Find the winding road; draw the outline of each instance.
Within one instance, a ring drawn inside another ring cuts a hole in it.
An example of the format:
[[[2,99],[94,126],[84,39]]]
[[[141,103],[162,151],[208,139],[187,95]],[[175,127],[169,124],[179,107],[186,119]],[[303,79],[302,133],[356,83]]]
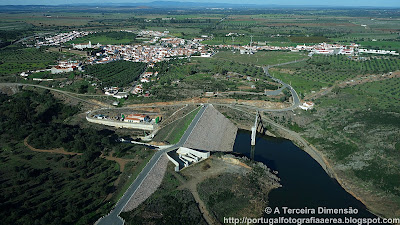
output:
[[[140,186],[154,166],[158,161],[162,155],[170,151],[172,151],[182,146],[186,141],[197,124],[199,120],[208,106],[206,103],[199,111],[183,135],[178,143],[170,147],[158,150],[153,156],[124,194],[114,207],[109,214],[99,219],[95,224],[98,225],[124,225],[124,220],[119,215],[123,209]],[[271,109],[259,108],[254,106],[244,105],[235,105],[235,108],[240,107],[262,111],[273,111],[277,112],[282,111],[288,111],[293,110],[300,105],[300,100],[297,93],[290,85],[285,83],[281,80],[274,77],[269,74],[268,69],[272,67],[299,62],[299,60],[275,65],[271,65],[263,67],[266,76],[283,85],[281,86],[283,87],[265,94],[270,95],[277,95],[281,93],[284,88],[288,88],[293,98],[293,103],[290,107],[282,109]],[[64,94],[70,97],[84,102],[90,104],[100,106],[105,106],[77,97],[80,96],[85,96],[64,91],[39,85],[20,83],[0,83],[0,86],[28,86],[46,89]],[[218,105],[226,105],[231,106],[230,104],[215,104]],[[176,105],[182,105],[181,103]],[[143,107],[142,105],[137,107]],[[134,108],[133,106],[128,108]]]
[[[140,186],[148,174],[163,154],[176,149],[182,146],[186,141],[197,124],[208,105],[204,105],[197,114],[182,137],[178,143],[168,148],[156,152],[145,167],[138,176],[128,189],[123,196],[117,203],[111,212],[106,216],[98,220],[95,224],[98,225],[123,225],[124,223],[123,219],[119,215],[122,211],[125,206],[136,191]],[[248,106],[244,106],[247,108],[253,108],[259,111],[287,111],[292,110],[296,108],[300,105],[300,101],[299,97],[297,93],[290,85],[285,83],[279,79],[274,77],[269,74],[268,69],[273,66],[267,66],[263,68],[266,75],[278,83],[282,84],[282,88],[276,90],[276,94],[279,94],[283,88],[288,88],[291,93],[293,98],[293,102],[292,106],[284,109],[264,109],[256,107]],[[294,61],[287,63],[275,65],[276,66],[297,62],[299,61]]]
[[[297,60],[279,64],[273,65],[264,66],[263,69],[266,76],[279,83],[283,86],[276,90],[264,92],[262,95],[278,95],[286,88],[288,88],[293,98],[293,102],[292,106],[287,108],[281,109],[268,109],[260,108],[253,106],[246,105],[240,106],[243,107],[248,108],[260,111],[273,111],[277,112],[282,111],[288,111],[292,110],[296,108],[300,105],[300,99],[297,93],[290,85],[285,83],[281,80],[270,75],[268,71],[269,68],[284,65],[301,62],[308,59],[301,60]],[[94,96],[105,96],[102,95],[79,94],[61,90],[40,85],[23,83],[0,83],[0,86],[10,86],[8,87],[17,86],[27,86],[41,88],[61,93],[65,95],[80,101],[93,105],[104,107],[104,105],[81,98],[79,96],[93,97]],[[151,107],[161,106],[160,104],[151,105],[134,107],[122,107],[125,108]],[[168,106],[175,106],[184,105],[188,103],[179,103],[177,104],[165,104]],[[222,103],[217,105],[223,105]],[[230,105],[229,103],[224,105]]]

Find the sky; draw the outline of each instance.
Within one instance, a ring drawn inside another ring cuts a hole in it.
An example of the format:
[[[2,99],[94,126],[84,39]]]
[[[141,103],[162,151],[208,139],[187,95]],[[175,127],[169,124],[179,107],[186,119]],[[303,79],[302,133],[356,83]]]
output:
[[[193,2],[211,2],[241,4],[251,4],[274,5],[307,5],[330,6],[361,6],[384,7],[400,7],[400,0],[245,0],[247,1],[239,0],[172,0],[170,1]],[[67,4],[90,3],[134,3],[141,2],[164,1],[162,0],[0,0],[0,5],[50,5]]]

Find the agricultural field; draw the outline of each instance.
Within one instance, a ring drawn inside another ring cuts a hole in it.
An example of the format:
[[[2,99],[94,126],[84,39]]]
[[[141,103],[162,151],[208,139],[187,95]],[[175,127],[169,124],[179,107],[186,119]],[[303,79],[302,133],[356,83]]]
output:
[[[85,59],[92,51],[65,50],[73,43],[111,44],[120,45],[142,43],[149,38],[137,38],[136,34],[120,30],[138,31],[143,30],[168,31],[171,36],[189,39],[207,37],[203,44],[249,45],[252,39],[254,45],[291,46],[324,42],[348,44],[355,42],[366,48],[400,51],[400,23],[397,9],[282,9],[223,9],[196,8],[184,9],[124,6],[89,7],[33,6],[0,9],[0,77],[2,81],[33,83],[81,94],[82,99],[91,99],[108,104],[114,101],[113,97],[103,95],[101,88],[113,86],[128,87],[135,83],[143,72],[158,72],[158,76],[151,78],[149,83],[143,83],[144,96],[131,95],[119,103],[125,105],[176,101],[204,97],[206,92],[213,92],[210,102],[224,98],[283,102],[289,99],[289,92],[285,89],[284,94],[272,97],[259,94],[265,90],[276,90],[281,86],[265,76],[262,66],[295,61],[301,62],[269,68],[270,74],[290,84],[304,100],[311,93],[324,90],[310,98],[315,104],[315,108],[307,111],[298,110],[269,113],[270,118],[301,135],[321,152],[350,190],[363,191],[376,198],[366,203],[383,216],[398,216],[400,201],[399,181],[400,79],[380,76],[380,80],[359,84],[353,82],[344,88],[346,82],[373,75],[381,75],[400,70],[400,58],[392,56],[377,56],[364,54],[356,59],[338,55],[330,56],[315,55],[308,57],[306,52],[260,51],[252,55],[241,55],[239,51],[221,50],[211,58],[191,57],[187,59],[174,59],[156,64],[154,68],[147,68],[147,64],[122,61],[91,65],[86,64]],[[112,130],[86,123],[83,110],[55,100],[49,92],[20,90],[17,94],[10,96],[0,94],[0,197],[2,204],[1,218],[5,224],[92,224],[109,211],[150,159],[154,152],[146,147],[114,142],[120,133],[124,135],[132,131],[118,129]],[[215,167],[224,163],[211,163],[221,156],[217,154],[207,161],[189,168],[181,173],[175,173],[170,165],[160,189],[134,211],[121,214],[128,224],[206,224],[196,196],[204,203],[205,208],[219,223],[227,216],[257,216],[266,205],[268,190],[257,184],[263,170],[254,165],[249,175],[242,173],[246,166],[242,165],[235,175],[220,174],[193,181],[193,176],[213,171]],[[155,142],[177,143],[199,110],[192,107],[177,120],[163,127],[154,138]],[[39,82],[18,78],[18,74],[29,70],[48,69],[58,61],[72,59],[82,62],[84,71],[53,75],[48,72],[34,73],[29,78],[55,78],[53,82]],[[68,42],[61,53],[59,46],[35,48],[33,44],[42,37],[75,30],[97,32]],[[38,152],[34,148],[42,150],[63,151],[62,155]],[[126,164],[106,160],[103,156],[116,157]],[[75,124],[70,124],[71,118],[75,118]],[[232,169],[229,165],[220,170]],[[226,35],[233,32],[234,38]]]
[[[153,27],[146,27],[147,29],[157,31],[163,32],[165,31],[169,31],[169,35],[170,34],[177,37],[189,39],[193,38],[198,37],[201,35],[201,30],[200,28],[192,27],[170,27],[164,28],[166,27],[159,27],[155,26]]]
[[[358,43],[360,43],[362,48],[373,49],[377,49],[394,50],[400,53],[400,40],[398,37],[397,41],[362,41]]]
[[[13,75],[30,70],[45,69],[52,65],[56,64],[56,62],[61,56],[60,54],[52,52],[47,52],[41,49],[25,48],[16,48],[8,47],[0,51],[0,75]]]
[[[393,40],[399,37],[399,35],[397,34],[368,31],[369,32],[355,33],[351,33],[344,35],[340,37],[332,38],[333,41],[335,41],[343,43],[350,43],[367,41],[368,42],[373,40],[371,39],[373,39],[381,41],[388,41]]]
[[[150,83],[144,83],[143,88],[149,91],[151,95],[145,99],[138,97],[134,97],[127,100],[131,103],[142,100],[147,101],[162,101],[181,100],[190,98],[203,96],[205,92],[223,92],[236,91],[259,92],[264,92],[264,90],[275,90],[279,88],[279,84],[265,76],[262,68],[251,64],[237,63],[219,58],[208,58],[192,57],[190,61],[184,60],[171,60],[168,62],[161,62],[156,64],[154,68],[149,68],[146,70],[152,72],[159,71],[158,79],[151,78]],[[243,96],[235,96],[239,98],[243,98]]]
[[[216,36],[218,37],[213,37],[212,39],[203,41],[202,43],[204,44],[213,45],[249,45],[251,41],[250,37],[244,36],[235,37],[234,40],[230,37],[220,36]]]
[[[103,45],[112,45],[129,44],[133,44],[138,42],[136,39],[136,34],[127,32],[121,32],[112,31],[108,32],[102,32],[91,34],[88,35],[74,40],[66,43],[68,44],[72,44],[72,43],[76,44],[81,43],[88,43],[90,40],[92,44],[96,44],[99,43]]]
[[[393,98],[394,102],[392,103],[396,104],[395,103],[396,98],[400,103],[400,80],[399,76],[394,78],[388,79],[374,82],[370,82],[355,86],[355,89],[358,90],[371,94],[380,95],[385,95],[389,97]]]
[[[272,65],[293,61],[298,60],[305,59],[308,57],[302,53],[283,52],[279,51],[261,51],[257,52],[253,55],[241,54],[237,51],[238,52],[226,51],[221,51],[213,57],[223,60],[231,61],[236,63],[240,63],[251,64],[259,66]]]
[[[290,84],[298,93],[301,97],[305,95],[306,93],[310,93],[312,91],[317,91],[324,87],[328,87],[328,84],[315,80],[304,79],[304,78],[296,76],[295,75],[277,71],[274,69],[270,69],[269,72],[271,75],[281,80]]]
[[[316,55],[304,62],[282,66],[270,69],[270,73],[286,82],[291,82],[293,86],[298,91],[302,93],[308,93],[311,91],[316,91],[323,87],[333,86],[335,83],[351,79],[359,75],[385,73],[395,71],[400,69],[400,59],[393,57],[371,57],[370,59],[358,61],[348,59],[347,57],[338,55],[334,56],[326,56]]]
[[[132,62],[124,61],[116,61],[105,64],[101,64],[89,65],[85,68],[85,74],[92,76],[98,79],[101,83],[103,87],[107,87],[114,86],[123,87],[127,86],[133,82],[138,79],[138,78],[145,70],[147,64],[141,63]]]

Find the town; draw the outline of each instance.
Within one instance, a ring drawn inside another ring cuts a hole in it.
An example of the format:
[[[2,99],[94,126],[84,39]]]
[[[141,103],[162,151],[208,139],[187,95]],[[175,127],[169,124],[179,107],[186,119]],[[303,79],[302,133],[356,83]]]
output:
[[[322,214],[315,215],[314,221],[331,219],[330,210],[354,209],[353,221],[386,219],[387,224],[398,224],[400,215],[399,143],[400,125],[400,27],[399,4],[390,0],[357,2],[353,0],[327,3],[310,0],[293,4],[288,0],[267,3],[257,0],[240,3],[232,0],[211,2],[169,1],[102,1],[96,0],[77,2],[57,0],[19,0],[5,4],[0,2],[0,189],[2,224],[93,224],[98,225],[149,224],[215,225],[236,222],[238,218],[280,219],[279,225],[290,219],[301,221],[302,215],[278,215],[275,209],[330,209]],[[343,225],[346,215],[336,214],[333,219]]]

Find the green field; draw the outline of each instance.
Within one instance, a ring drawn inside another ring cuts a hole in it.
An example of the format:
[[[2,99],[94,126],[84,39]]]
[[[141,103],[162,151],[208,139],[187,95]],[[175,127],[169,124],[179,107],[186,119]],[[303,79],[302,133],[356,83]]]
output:
[[[388,50],[395,50],[399,51],[400,49],[400,41],[362,41],[358,43],[361,44],[362,49],[363,48],[374,49],[374,48]]]
[[[200,37],[201,33],[201,29],[200,28],[190,27],[170,27],[166,28],[162,27],[148,27],[147,29],[151,30],[158,31],[162,32],[167,30],[171,35],[178,37],[190,39],[196,37]]]
[[[393,201],[400,202],[400,193],[397,188],[399,184],[398,179],[393,178],[399,176],[400,172],[399,168],[393,166],[393,163],[398,161],[399,154],[394,145],[398,142],[399,121],[400,103],[398,91],[399,78],[393,78],[381,81],[376,81],[359,85],[354,87],[343,88],[330,95],[323,97],[315,101],[319,110],[324,119],[318,122],[319,126],[330,128],[315,136],[322,135],[322,139],[314,141],[320,145],[325,146],[323,149],[333,155],[336,160],[348,165],[352,163],[365,163],[366,165],[360,168],[354,167],[355,176],[366,182],[371,182],[386,194],[390,193],[394,195]],[[372,152],[373,157],[354,160],[351,156],[363,154],[366,152]],[[336,136],[334,135],[340,133],[347,138],[343,139],[340,135]],[[379,143],[385,143],[383,146]]]
[[[324,87],[328,87],[328,84],[320,82],[320,81],[306,79],[293,75],[277,71],[276,71],[272,69],[269,71],[271,75],[279,79],[280,79],[286,83],[291,84],[292,87],[297,91],[299,95],[306,95],[304,94],[309,93],[312,91],[317,91]]]
[[[100,80],[103,87],[108,87],[113,86],[122,87],[126,86],[130,84],[134,81],[138,79],[138,78],[144,71],[146,67],[146,63],[141,63],[124,61],[120,60],[121,61],[116,61],[104,64],[100,64],[88,65],[85,69],[84,73],[92,76]]]
[[[400,140],[400,77],[387,79],[382,74],[400,70],[400,57],[362,54],[358,59],[343,56],[308,56],[304,52],[260,51],[252,55],[241,55],[239,51],[221,50],[211,58],[191,57],[187,59],[173,59],[155,64],[155,68],[146,68],[146,64],[121,61],[95,65],[86,65],[85,58],[92,50],[59,52],[59,46],[35,48],[37,40],[73,30],[98,32],[72,41],[66,44],[86,42],[121,45],[143,43],[145,38],[137,38],[135,33],[144,30],[169,31],[169,35],[189,39],[206,35],[210,38],[203,44],[248,45],[253,37],[253,45],[289,46],[322,42],[347,44],[358,43],[363,48],[393,50],[400,52],[400,18],[398,9],[352,8],[329,9],[319,8],[261,8],[231,9],[151,7],[123,6],[119,5],[89,6],[4,6],[0,14],[0,78],[2,82],[22,82],[39,84],[78,93],[98,94],[104,86],[130,86],[145,70],[160,73],[142,86],[149,96],[132,95],[122,101],[124,105],[176,101],[204,96],[204,92],[227,92],[232,91],[261,92],[265,89],[273,90],[280,87],[265,76],[261,66],[307,59],[293,64],[270,68],[270,74],[292,85],[303,101],[311,92],[332,86],[321,96],[313,96],[314,109],[306,111],[299,109],[286,112],[270,112],[270,118],[298,133],[323,153],[339,178],[344,178],[347,191],[355,193],[372,212],[389,218],[400,216]],[[25,87],[13,95],[0,95],[0,195],[2,224],[91,224],[108,212],[148,161],[153,152],[141,147],[115,143],[118,134],[131,131],[111,130],[85,122],[84,111],[55,99],[49,91],[29,91],[37,88]],[[188,177],[183,177],[170,166],[161,187],[134,211],[122,214],[127,224],[206,224],[190,191],[182,187]],[[222,222],[224,217],[246,214],[248,208],[255,205],[264,207],[268,192],[254,182],[254,175],[233,178],[231,174],[212,177],[196,184],[199,195],[212,215]],[[17,77],[20,72],[49,68],[62,60],[77,60],[85,63],[84,72],[76,71],[67,74],[51,75],[47,72],[35,73],[28,78],[63,78],[50,82],[35,82]],[[189,107],[183,117],[162,128],[153,141],[177,143],[199,110]],[[225,95],[229,98],[281,102],[288,99],[289,94],[286,89],[283,95],[274,98],[249,94]],[[61,148],[67,151],[83,153],[73,156],[33,152],[24,145],[25,138],[31,146],[44,149]],[[375,74],[381,80],[343,88],[345,81]],[[121,174],[117,163],[100,158],[101,153],[131,160]],[[84,99],[101,101],[108,104],[115,100],[109,96],[79,96]],[[237,33],[237,38],[227,37],[227,33]],[[67,103],[78,104],[64,95]],[[201,174],[207,170],[206,166],[200,168]],[[86,111],[89,106],[79,103]],[[237,114],[230,113],[230,120]],[[57,92],[54,97],[61,98]]]
[[[338,55],[334,56],[327,56],[315,55],[305,62],[303,62],[282,66],[277,68],[273,68],[270,70],[271,74],[281,79],[286,82],[292,82],[293,87],[298,91],[302,93],[310,93],[311,90],[316,91],[323,87],[331,86],[338,82],[353,78],[359,75],[366,74],[385,73],[398,70],[400,69],[400,60],[396,58],[375,58],[363,61],[356,61],[348,59],[347,57]]]
[[[355,89],[360,90],[366,92],[370,94],[383,95],[393,98],[393,101],[397,99],[400,104],[400,80],[399,76],[394,78],[379,81],[364,83],[365,84],[355,86]]]
[[[278,85],[275,85],[272,80],[265,76],[262,68],[251,64],[237,63],[219,58],[210,58],[192,57],[190,61],[184,60],[171,60],[168,62],[161,62],[156,64],[154,68],[148,68],[148,71],[159,71],[159,80],[155,80],[144,85],[144,89],[149,89],[152,95],[152,100],[165,101],[185,99],[194,97],[198,97],[206,92],[238,91],[244,89],[248,91],[262,92],[265,89],[276,90]],[[256,86],[251,88],[252,84]]]
[[[16,74],[30,70],[45,69],[52,65],[56,64],[57,59],[61,57],[59,53],[47,52],[41,49],[27,48],[20,49],[20,48],[15,49],[9,48],[0,50],[0,75],[7,75]]]
[[[272,51],[261,51],[257,52],[253,55],[241,54],[237,50],[234,54],[232,51],[221,51],[213,57],[220,59],[241,63],[252,64],[261,66],[266,65],[273,65],[281,63],[304,59],[308,57],[301,53],[284,52]]]
[[[374,32],[370,31],[371,32],[363,32],[359,33],[355,32],[356,33],[350,33],[345,35],[341,35],[341,37],[336,37],[331,40],[336,41],[344,43],[352,43],[357,42],[355,43],[366,41],[372,41],[372,39],[375,39],[380,41],[397,39],[398,35],[396,34],[378,32]]]
[[[115,32],[101,32],[93,34],[90,34],[86,36],[79,38],[76,39],[67,43],[68,44],[72,44],[72,43],[76,44],[81,43],[88,43],[90,40],[92,44],[96,44],[99,43],[103,45],[112,45],[127,44],[131,44],[139,42],[136,39],[136,34],[132,33],[124,32],[117,32],[113,31]]]

